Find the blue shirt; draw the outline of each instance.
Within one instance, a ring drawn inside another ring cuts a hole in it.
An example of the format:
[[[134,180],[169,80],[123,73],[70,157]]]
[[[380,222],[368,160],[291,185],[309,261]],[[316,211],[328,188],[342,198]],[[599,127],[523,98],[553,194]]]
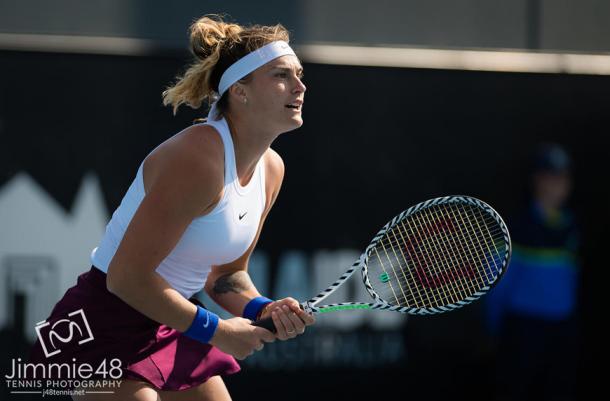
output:
[[[533,203],[525,213],[510,222],[509,228],[513,245],[512,257],[505,275],[491,292],[487,300],[490,327],[493,331],[497,330],[505,313],[548,320],[564,320],[571,316],[576,307],[579,276],[579,268],[577,260],[578,237],[576,225],[570,211],[562,210],[553,216],[548,216],[537,203]]]

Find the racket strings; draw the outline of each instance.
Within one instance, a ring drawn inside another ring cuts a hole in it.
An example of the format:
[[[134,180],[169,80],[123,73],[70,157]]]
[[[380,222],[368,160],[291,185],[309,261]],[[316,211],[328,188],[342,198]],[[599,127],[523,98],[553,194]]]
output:
[[[483,224],[483,228],[481,228],[480,220],[482,219],[481,210],[475,207],[472,212],[476,211],[478,215],[478,219],[468,219],[468,222],[473,230],[475,229],[472,224],[472,220],[477,224],[477,229],[485,235],[489,238],[494,238],[488,228],[488,224]],[[487,251],[486,255],[492,255],[492,261],[494,265],[494,268],[496,275],[499,271],[496,261],[496,257],[500,255],[496,246],[495,245],[495,240],[490,241],[483,241]],[[489,242],[493,243],[495,252],[494,252],[489,245]],[[481,267],[485,265],[480,259],[480,255],[477,255],[481,263]],[[486,275],[489,269],[481,269]],[[475,237],[479,243],[479,247],[480,245],[479,237]],[[488,278],[487,282],[490,282],[489,277]],[[493,279],[493,274],[491,278]]]
[[[503,240],[504,235],[503,234],[497,238],[493,237],[490,231],[489,230],[489,226],[485,223],[484,228],[489,236],[494,238],[495,239],[491,242],[495,251],[495,256],[499,258],[502,256],[502,253],[498,250],[497,245],[500,241],[504,241]],[[494,257],[492,260],[493,260],[496,273],[496,274],[500,273],[500,269],[497,264],[501,262]],[[480,216],[481,212],[479,209],[478,209],[476,209]],[[487,248],[490,252],[491,254],[491,249]]]
[[[406,247],[407,253],[411,259],[415,260],[420,266],[428,265],[428,266],[432,265],[433,261],[430,255],[426,253],[421,253],[421,255],[416,252],[413,252],[412,246],[410,247]],[[414,221],[412,225],[410,221],[402,221],[400,223],[408,238],[410,231],[413,235],[416,231],[418,236],[422,235],[419,225],[421,225],[419,221]],[[428,304],[439,306],[442,302],[441,294],[437,291],[425,292],[424,293],[427,297]],[[424,283],[429,286],[431,285],[428,275],[424,272],[418,269],[408,269],[410,270],[414,270],[420,283]],[[405,223],[409,226],[409,231],[405,227]],[[405,258],[405,266],[409,265]],[[412,285],[417,283],[417,281],[413,281]],[[412,258],[414,254],[415,258]]]
[[[444,304],[457,302],[462,299],[460,294],[466,292],[472,292],[473,288],[465,288],[462,280],[454,272],[455,266],[453,261],[456,257],[455,252],[446,252],[441,243],[446,238],[439,238],[430,231],[430,216],[422,213],[414,216],[413,224],[407,221],[411,234],[416,232],[419,237],[425,237],[431,239],[429,243],[425,244],[428,251],[423,253],[423,258],[415,261],[425,268],[416,268],[420,283],[432,289],[434,300],[433,305],[439,306]],[[442,276],[442,272],[437,268],[442,264],[451,268],[447,270],[447,278]],[[442,277],[442,281],[447,284],[442,290],[435,278]],[[439,230],[437,234],[442,236],[444,230]],[[424,271],[426,266],[429,271]]]
[[[430,252],[416,252],[411,254],[410,257],[415,263],[419,264],[419,268],[410,270],[412,273],[414,270],[420,285],[415,285],[415,292],[413,289],[414,285],[409,285],[411,294],[417,293],[417,297],[413,296],[411,298],[415,300],[416,307],[418,305],[417,298],[424,298],[420,289],[422,286],[428,289],[424,294],[426,299],[422,300],[430,305],[440,305],[448,303],[454,303],[475,292],[478,289],[465,278],[477,280],[472,274],[472,270],[469,270],[467,274],[460,274],[454,273],[461,268],[455,264],[462,261],[453,262],[457,260],[455,252],[450,252],[444,253],[439,251],[440,245],[433,243]],[[431,267],[437,266],[439,261],[449,267],[444,273]]]
[[[391,267],[391,270],[396,278],[396,279],[400,284],[400,281],[395,269],[387,252],[387,247],[382,247],[386,255],[389,266],[387,267]],[[396,300],[396,304],[400,305],[401,301],[399,300],[399,296],[395,290],[391,280],[388,281],[394,300]],[[377,257],[379,261],[384,272],[384,274],[389,275],[389,269],[385,267],[380,256],[376,248],[374,248]],[[402,293],[403,299],[407,299],[406,295],[404,294],[403,285],[398,285]],[[391,248],[392,250],[395,248]]]
[[[413,281],[406,278],[405,269],[401,268],[401,262],[396,253],[396,247],[389,247],[392,251],[397,262],[398,268],[395,268],[387,251],[387,247],[382,247],[389,262],[389,266],[391,269],[391,274],[383,264],[376,249],[375,251],[379,260],[385,276],[388,281],[397,305],[401,305],[409,299],[413,299],[417,305],[417,298],[414,294],[411,286],[406,284]],[[395,277],[402,294],[402,298],[399,299],[398,294],[394,289],[392,284],[391,275]],[[410,298],[405,294],[404,288],[406,288],[411,295]],[[400,247],[399,250],[403,257],[403,259],[406,263],[406,259]],[[401,272],[404,279],[403,281],[397,271],[397,270]],[[421,298],[421,294],[417,295]],[[413,279],[412,275],[410,279]]]
[[[467,231],[481,233],[481,225],[475,221],[478,227],[474,227],[472,218],[464,219],[464,209],[457,213],[451,209],[445,209],[444,215],[451,215],[458,223],[453,236],[449,236],[447,230],[440,230],[433,243],[432,251],[434,258],[442,254],[440,262],[432,266],[437,268],[430,270],[430,266],[426,266],[431,273],[442,279],[431,288],[438,289],[442,286],[445,291],[450,290],[448,299],[462,299],[485,285],[490,281],[479,272],[468,265],[469,260],[474,261],[479,266],[485,266],[487,261],[481,254],[490,251],[486,241],[481,242],[481,235],[466,236]],[[419,223],[423,220],[429,223],[432,216],[441,217],[438,210],[431,209],[431,213],[427,217],[424,213],[418,217]],[[447,270],[439,270],[443,261]],[[439,246],[439,243],[449,243],[449,247]],[[464,266],[469,266],[464,275]],[[427,228],[427,235],[431,230]]]
[[[415,303],[416,307],[420,307],[419,302],[418,304],[418,299],[423,299],[423,297],[417,286],[407,285],[410,295],[411,293],[411,298]],[[404,280],[403,283],[409,283],[414,282],[415,278],[412,271],[407,269],[401,269]],[[401,241],[396,237],[396,231],[399,231],[398,232],[403,243],[404,243],[404,236],[400,230],[392,231],[394,238],[397,242]],[[407,258],[406,258],[404,253],[402,247],[392,247],[393,251],[398,248],[404,262],[406,263]],[[406,275],[405,270],[409,272],[409,278],[407,278],[407,273]],[[415,288],[416,296],[413,290],[413,286]],[[407,299],[405,296],[405,302]]]
[[[481,280],[474,283],[468,280],[462,280],[460,276],[458,280],[456,271],[460,268],[459,266],[466,266],[467,262],[464,255],[465,250],[461,242],[456,240],[456,237],[452,236],[447,236],[445,231],[441,231],[440,233],[442,243],[448,243],[452,246],[447,247],[447,253],[443,248],[443,244],[439,245],[440,252],[447,257],[447,260],[445,266],[451,266],[448,270],[450,277],[449,283],[459,283],[461,288],[455,289],[453,294],[458,301],[462,299],[465,293],[470,294],[474,293],[482,284]],[[438,216],[437,209],[431,209],[432,213],[438,218],[445,218],[445,216]],[[457,221],[456,217],[452,210],[447,214]],[[460,225],[457,225],[460,235],[464,236]],[[424,214],[427,218],[430,214]],[[475,276],[475,282],[478,277]]]
[[[395,300],[397,305],[414,307],[439,306],[456,303],[474,294],[494,280],[502,264],[501,258],[506,246],[503,239],[503,231],[494,217],[474,206],[451,204],[437,205],[423,209],[405,218],[393,226],[381,239],[370,255],[369,268],[372,272],[376,260],[381,273],[380,279],[373,277],[374,287],[383,289],[378,294],[389,302]]]
[[[467,236],[462,233],[454,233],[450,238],[457,241],[458,239],[464,241],[468,241],[471,239],[475,239],[479,241],[479,242],[487,240],[491,237],[498,239],[493,243],[498,242],[503,243],[503,231],[498,227],[494,227],[490,230],[488,226],[489,225],[485,225],[489,234],[482,235],[479,233],[475,233],[469,232]],[[405,245],[405,243],[402,239],[398,240],[387,240],[385,237],[381,240],[384,241],[384,246],[396,247],[400,247]],[[410,228],[404,228],[403,230],[412,236],[415,233],[416,229]],[[503,253],[499,250],[496,252],[500,255]],[[456,220],[460,221],[459,217],[456,216]],[[404,221],[397,223],[400,224],[404,224]]]
[[[407,257],[403,251],[402,252],[403,247],[392,246],[391,242],[389,246],[393,251],[394,255],[397,260],[399,269],[403,274],[404,280],[401,280],[399,276],[395,271],[396,270],[391,262],[392,269],[400,285],[407,287],[412,295],[412,298],[403,297],[401,301],[396,298],[397,303],[401,304],[408,302],[410,298],[418,308],[421,302],[421,304],[427,303],[429,305],[438,305],[441,303],[434,292],[430,293],[424,293],[423,297],[420,290],[419,292],[419,287],[412,285],[415,281],[416,278],[422,281],[422,276],[417,270],[415,273],[417,277],[414,276],[413,270],[405,269],[402,267],[407,264]],[[405,243],[403,233],[406,232],[403,225],[403,230],[398,229],[391,231],[396,239],[395,233],[397,230]],[[410,275],[410,280],[406,278],[405,270],[409,271]],[[399,259],[396,250],[398,248],[402,257],[402,260]],[[413,287],[417,291],[418,295],[416,298],[414,294]],[[405,248],[409,257],[410,257],[408,249]],[[388,234],[387,240],[391,241]],[[400,222],[401,225],[404,222]],[[383,238],[382,240],[382,246],[383,244]],[[417,258],[420,255],[416,255]]]
[[[462,266],[466,266],[468,262],[468,257],[482,264],[482,262],[479,253],[473,254],[471,247],[464,246],[463,241],[457,241],[455,237],[452,237],[452,245],[451,250],[456,248],[457,252],[453,253],[454,258],[460,260],[455,260],[457,264],[461,263]],[[467,235],[465,233],[463,224],[465,224],[462,213],[456,216],[453,210],[449,209],[449,213],[455,220],[461,222],[457,226],[459,230],[459,239],[466,239]],[[469,290],[470,294],[484,286],[485,280],[479,275],[475,277],[477,283],[469,282],[470,286]],[[468,238],[471,245],[474,245],[473,235]],[[478,235],[476,237],[478,245],[480,246],[480,241]],[[481,231],[473,231],[478,233]],[[469,223],[470,219],[468,219]],[[471,230],[472,226],[470,226]]]
[[[488,239],[491,237],[500,239],[496,242],[503,242],[503,231],[498,227],[492,227],[491,229],[487,227],[489,234],[482,235],[481,233],[475,233],[469,232],[468,236],[464,237],[461,233],[456,233],[452,235],[452,238],[457,238],[464,239],[468,240],[470,238],[478,239],[480,241]],[[401,240],[403,239],[395,240],[390,240],[392,241],[386,239],[387,235],[383,237],[384,245],[390,246],[394,246],[399,247],[405,243]],[[410,231],[410,228],[405,228],[404,231]],[[400,222],[397,224],[404,223],[405,222]],[[500,251],[497,252],[501,253]]]
[[[464,246],[464,243],[453,238],[452,245],[457,246],[457,256],[462,266],[467,266],[469,258],[477,262],[479,267],[486,266],[486,262],[481,258],[482,252],[472,252],[477,248],[485,253],[485,248],[490,251],[488,244],[489,235],[485,237],[485,233],[481,228],[479,221],[484,217],[479,213],[478,218],[473,218],[465,219],[463,218],[466,213],[463,209],[457,215],[452,208],[446,208],[452,217],[461,223],[457,225],[460,233],[460,239],[464,239],[468,238],[470,246]],[[475,269],[475,280],[468,281],[471,285],[470,291],[470,295],[482,288],[490,282],[492,278],[487,276],[484,269]],[[465,231],[469,229],[478,235],[467,236]],[[476,230],[472,223],[473,219],[477,224]],[[477,234],[479,233],[483,234],[483,238]],[[489,224],[483,224],[485,228]],[[456,208],[461,208],[458,204]]]
[[[457,254],[461,258],[461,253],[452,251],[454,246],[443,249],[443,243],[449,242],[445,234],[444,236],[444,230],[439,230],[438,234],[441,238],[430,233],[430,225],[434,223],[431,220],[432,215],[424,213],[415,217],[421,226],[425,227],[425,235],[432,239],[432,245],[435,261],[431,261],[428,266],[436,267],[433,272],[436,277],[440,277],[442,271],[438,268],[439,264],[434,262],[440,259],[444,266],[450,267],[447,271],[449,276],[447,281],[451,284],[446,286],[446,293],[442,294],[436,285],[438,296],[443,301],[448,298],[453,303],[459,302],[461,299],[460,295],[466,292],[471,293],[474,289],[473,285],[460,279],[454,271],[457,267],[456,264],[459,263]],[[434,213],[436,218],[440,221],[444,216],[439,217],[437,213]],[[429,280],[426,280],[428,285],[430,286]],[[422,225],[422,220],[426,221]]]
[[[478,221],[483,217],[480,213],[476,216],[468,216],[471,218],[463,219],[466,211],[462,209],[459,214],[452,208],[440,208],[443,212],[434,208],[430,209],[430,213],[418,216],[420,221],[425,220],[430,224],[432,215],[437,218],[444,218],[448,215],[458,222],[454,235],[450,236],[448,230],[440,230],[438,238],[435,238],[437,246],[433,247],[438,253],[439,249],[442,255],[451,256],[448,263],[445,257],[446,266],[460,267],[458,263],[462,263],[461,267],[468,266],[468,261],[473,260],[481,266],[486,264],[481,255],[481,251],[473,251],[477,248],[483,251],[489,251],[489,247],[485,246],[488,241],[481,241],[481,225]],[[470,276],[471,281],[457,280],[458,284],[464,289],[463,284],[473,283],[468,287],[472,290],[479,290],[475,287],[481,287],[488,283],[490,279],[479,276]],[[439,242],[450,243],[450,247],[438,246]],[[449,269],[449,275],[455,276],[455,270]],[[468,269],[468,273],[480,273],[477,271]],[[477,228],[472,224],[473,220],[477,223]],[[467,232],[478,234],[467,236]],[[460,298],[464,297],[457,294]],[[428,234],[430,234],[428,227]],[[466,244],[471,246],[464,246]]]

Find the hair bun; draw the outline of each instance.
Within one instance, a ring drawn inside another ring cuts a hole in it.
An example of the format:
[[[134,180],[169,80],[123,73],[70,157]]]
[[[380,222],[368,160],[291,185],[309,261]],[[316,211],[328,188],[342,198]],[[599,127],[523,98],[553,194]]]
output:
[[[200,18],[191,25],[190,32],[190,44],[192,53],[198,58],[202,60],[207,58],[218,51],[225,43],[233,43],[241,41],[239,35],[243,28],[236,24],[225,23],[219,16],[212,15]]]
[[[280,24],[269,26],[252,25],[245,27],[232,23],[225,23],[219,15],[211,14],[195,20],[190,27],[190,43],[191,51],[196,59],[187,69],[183,75],[177,77],[177,81],[163,91],[163,104],[173,106],[174,115],[180,105],[185,104],[195,109],[199,108],[204,100],[215,101],[217,93],[219,82],[224,71],[232,64],[249,53],[273,41],[280,40],[289,41],[288,31]],[[222,103],[222,97],[217,105],[219,113],[226,111],[227,103]],[[229,102],[225,96],[225,102]]]

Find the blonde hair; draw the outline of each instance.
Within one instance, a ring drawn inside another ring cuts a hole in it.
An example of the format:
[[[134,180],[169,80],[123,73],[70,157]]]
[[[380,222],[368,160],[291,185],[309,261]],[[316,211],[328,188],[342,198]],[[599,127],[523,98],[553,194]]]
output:
[[[278,40],[289,41],[289,32],[280,24],[269,26],[255,25],[244,27],[237,24],[224,22],[219,15],[207,15],[195,21],[190,28],[190,48],[195,60],[181,77],[177,77],[177,81],[162,93],[164,106],[171,105],[175,115],[180,105],[185,104],[195,109],[199,108],[204,101],[210,102],[216,100],[220,78],[226,69],[235,62],[249,53],[267,44]],[[229,107],[226,93],[218,100],[217,107],[221,114]]]

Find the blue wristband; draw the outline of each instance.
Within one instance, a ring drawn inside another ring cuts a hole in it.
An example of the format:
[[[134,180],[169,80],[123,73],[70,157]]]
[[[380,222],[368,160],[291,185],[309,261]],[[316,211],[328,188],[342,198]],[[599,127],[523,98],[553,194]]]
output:
[[[209,343],[215,332],[218,325],[219,316],[207,310],[200,306],[197,306],[197,313],[190,327],[182,334],[203,343]]]
[[[272,300],[262,296],[251,299],[244,309],[243,316],[245,318],[253,321],[257,320],[258,315],[261,310],[268,304],[273,302]]]

